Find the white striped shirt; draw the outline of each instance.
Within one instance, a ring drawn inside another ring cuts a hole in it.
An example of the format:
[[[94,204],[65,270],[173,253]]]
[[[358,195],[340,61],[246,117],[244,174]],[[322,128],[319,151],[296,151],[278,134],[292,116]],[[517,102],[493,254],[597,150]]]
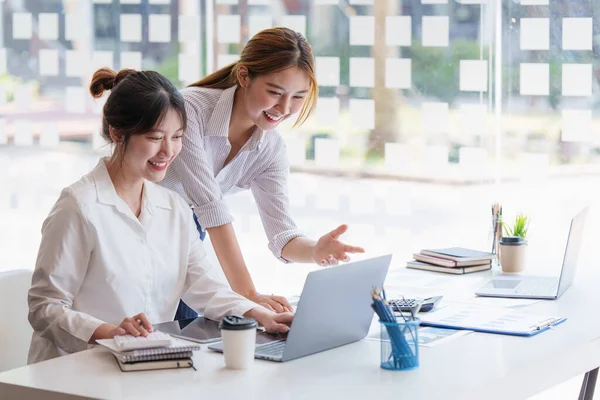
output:
[[[281,255],[283,249],[290,240],[303,235],[299,232],[289,213],[289,201],[287,191],[287,180],[289,169],[286,147],[283,139],[276,130],[263,131],[257,127],[251,137],[234,158],[224,167],[225,161],[230,152],[231,147],[228,137],[228,131],[236,87],[224,90],[192,87],[182,90],[187,114],[187,129],[183,137],[183,146],[180,154],[174,161],[161,185],[178,192],[192,207],[203,230],[223,225],[234,221],[223,197],[250,188],[256,202],[269,243],[269,248],[278,259],[287,262]]]

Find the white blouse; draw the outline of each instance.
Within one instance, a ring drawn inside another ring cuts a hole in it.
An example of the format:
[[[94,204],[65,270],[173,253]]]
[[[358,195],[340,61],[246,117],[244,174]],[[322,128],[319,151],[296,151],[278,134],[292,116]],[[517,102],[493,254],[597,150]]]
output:
[[[188,204],[176,193],[148,181],[144,182],[141,213],[138,220],[125,202],[118,196],[108,173],[103,159],[95,169],[64,190],[42,226],[42,238],[29,293],[29,320],[34,330],[29,353],[29,364],[89,348],[88,342],[95,330],[103,323],[119,325],[123,319],[144,312],[152,323],[173,320],[180,298],[210,319],[219,319],[229,314],[243,314],[258,305],[233,292],[216,269],[207,262],[206,253],[195,226]]]

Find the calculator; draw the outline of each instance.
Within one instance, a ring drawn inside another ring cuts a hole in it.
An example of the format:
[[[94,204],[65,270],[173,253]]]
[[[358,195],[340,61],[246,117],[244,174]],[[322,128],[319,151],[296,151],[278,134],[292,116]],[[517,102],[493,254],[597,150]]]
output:
[[[434,308],[436,304],[443,296],[436,296],[431,298],[423,299],[409,299],[405,298],[399,299],[392,299],[388,300],[388,304],[392,307],[394,311],[401,312],[409,312],[416,309],[420,304],[419,312],[426,312],[430,311]]]

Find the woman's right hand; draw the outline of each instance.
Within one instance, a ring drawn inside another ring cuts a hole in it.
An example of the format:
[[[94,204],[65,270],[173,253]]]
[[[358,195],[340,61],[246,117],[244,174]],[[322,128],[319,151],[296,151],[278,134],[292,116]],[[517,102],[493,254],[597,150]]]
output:
[[[88,342],[93,344],[96,340],[103,339],[109,339],[115,336],[130,334],[134,336],[146,336],[153,331],[152,325],[144,313],[140,313],[132,317],[124,319],[119,326],[111,324],[103,324],[98,327]]]
[[[293,312],[293,308],[286,298],[282,296],[270,295],[266,295],[255,293],[247,297],[251,301],[277,313],[289,312]]]

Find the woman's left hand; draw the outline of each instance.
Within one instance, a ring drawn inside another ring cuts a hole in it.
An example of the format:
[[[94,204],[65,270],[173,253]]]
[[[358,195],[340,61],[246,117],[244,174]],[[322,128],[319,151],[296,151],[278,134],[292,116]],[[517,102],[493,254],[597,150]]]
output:
[[[341,261],[346,262],[350,260],[348,253],[363,253],[366,251],[362,248],[345,244],[339,241],[339,237],[347,231],[348,226],[344,224],[334,230],[326,234],[319,239],[314,248],[312,256],[314,262],[322,266],[336,265]]]

